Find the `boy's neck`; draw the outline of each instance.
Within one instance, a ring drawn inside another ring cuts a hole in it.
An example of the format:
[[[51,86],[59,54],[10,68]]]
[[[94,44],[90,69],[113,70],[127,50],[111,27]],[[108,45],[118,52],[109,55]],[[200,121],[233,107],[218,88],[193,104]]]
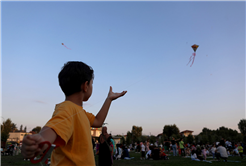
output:
[[[65,101],[70,101],[77,105],[81,106],[82,108],[83,106],[83,95],[82,97],[80,93],[80,95],[77,93],[73,94],[69,96],[66,96]]]

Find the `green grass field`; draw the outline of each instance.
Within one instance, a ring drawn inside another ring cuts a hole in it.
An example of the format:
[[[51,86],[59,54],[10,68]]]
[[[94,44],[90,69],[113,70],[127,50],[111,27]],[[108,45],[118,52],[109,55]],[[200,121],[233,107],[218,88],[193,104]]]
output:
[[[130,156],[135,158],[131,160],[114,160],[113,166],[205,166],[209,165],[218,166],[222,166],[226,165],[231,166],[245,166],[246,164],[246,155],[243,160],[239,157],[229,157],[227,163],[223,162],[213,161],[212,163],[193,161],[192,162],[190,158],[174,157],[170,156],[169,158],[171,159],[167,160],[140,160],[140,153],[136,153],[132,152],[131,151]],[[1,156],[1,166],[40,166],[40,164],[33,164],[29,161],[24,161],[21,155],[21,154],[17,156]],[[231,161],[241,161],[239,162],[229,162]],[[209,158],[208,160],[213,160]]]

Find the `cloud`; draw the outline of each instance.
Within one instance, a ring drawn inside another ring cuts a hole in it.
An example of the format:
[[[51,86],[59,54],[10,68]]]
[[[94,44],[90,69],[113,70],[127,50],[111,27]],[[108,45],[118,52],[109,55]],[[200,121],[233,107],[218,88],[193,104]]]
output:
[[[94,105],[93,104],[87,103],[83,103],[83,107],[84,106],[90,107]]]
[[[38,100],[35,100],[33,101],[39,103],[44,104],[48,104],[46,102]]]

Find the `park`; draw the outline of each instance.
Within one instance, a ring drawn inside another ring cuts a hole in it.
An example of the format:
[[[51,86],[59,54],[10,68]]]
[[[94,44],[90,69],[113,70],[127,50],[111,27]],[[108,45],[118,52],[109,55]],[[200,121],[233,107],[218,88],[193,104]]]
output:
[[[238,165],[242,165],[246,163],[245,151],[246,147],[246,137],[244,131],[246,123],[245,119],[239,120],[238,126],[239,130],[243,133],[239,133],[235,130],[230,129],[223,126],[216,130],[212,130],[204,128],[200,134],[195,136],[191,135],[191,132],[180,132],[178,127],[174,124],[175,125],[165,125],[163,129],[163,133],[159,135],[155,136],[146,136],[142,135],[142,127],[136,126],[132,126],[132,130],[127,132],[127,135],[117,135],[112,137],[115,143],[121,146],[123,145],[128,147],[130,160],[124,159],[123,155],[121,156],[122,160],[116,160],[115,157],[112,164],[116,166],[127,165],[131,166],[138,165],[154,166],[163,165],[191,165],[202,165],[211,164],[221,166],[225,164],[224,160],[218,161],[213,158],[211,153],[208,153],[206,160],[211,163],[200,161],[192,161],[190,155],[192,154],[181,155],[181,151],[179,150],[179,156],[173,156],[172,146],[166,144],[172,138],[178,139],[183,138],[185,146],[185,149],[190,149],[193,144],[198,146],[202,146],[206,147],[210,152],[211,148],[210,145],[218,143],[222,139],[224,139],[228,151],[228,160],[227,165],[232,165],[236,163]],[[16,124],[9,119],[1,125],[1,129],[2,148],[4,148],[1,158],[1,162],[2,166],[13,165],[28,165],[32,166],[35,165],[30,162],[30,160],[26,159],[25,160],[21,154],[21,139],[4,137],[5,135],[9,136],[9,134],[18,133],[18,131],[23,131],[19,133],[26,133],[22,129],[22,124],[19,130],[16,128]],[[138,146],[140,142],[145,142],[149,141],[150,145],[163,149],[165,149],[165,153],[168,155],[168,160],[146,158],[146,160],[140,160],[141,156],[140,151],[137,146]],[[244,159],[240,158],[239,153],[235,155],[234,150],[239,142],[243,142]],[[96,153],[97,149],[96,149],[99,139],[99,137],[94,136],[93,138],[95,141],[94,150],[95,162],[98,166],[98,156]],[[38,126],[31,131],[32,135],[39,133],[41,128]],[[15,151],[7,151],[10,147],[14,147],[14,145],[17,145]],[[100,129],[99,135],[103,132]],[[9,142],[3,139],[8,138]],[[92,127],[92,137],[94,132]],[[170,148],[165,147],[170,146]],[[117,154],[115,152],[113,155]],[[9,133],[5,132],[9,131]],[[4,141],[6,141],[4,145]]]
[[[1,90],[2,100],[0,104],[2,109],[1,122],[1,165],[38,165],[40,155],[50,165],[95,165],[99,166],[126,165],[143,165],[147,166],[170,165],[245,165],[246,137],[245,98],[245,2],[189,1],[110,1],[33,1],[0,2],[2,26],[1,66],[2,86]]]

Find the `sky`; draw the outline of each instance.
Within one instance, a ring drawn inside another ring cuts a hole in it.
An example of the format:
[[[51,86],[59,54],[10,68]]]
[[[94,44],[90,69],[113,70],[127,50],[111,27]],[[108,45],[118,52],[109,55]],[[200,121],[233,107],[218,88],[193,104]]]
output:
[[[110,85],[114,92],[128,91],[125,96],[112,102],[106,121],[109,132],[113,134],[125,134],[132,129],[133,125],[143,127],[143,135],[156,135],[162,133],[164,126],[176,124],[180,131],[191,130],[196,134],[200,133],[204,127],[215,130],[222,126],[238,131],[238,122],[245,117],[245,2],[211,2],[207,1],[169,2],[165,1],[151,2],[87,2],[83,1],[69,2],[56,1],[52,2],[34,2],[30,1],[22,2],[10,2],[2,1],[1,6],[1,64],[2,120],[11,119],[13,123],[17,124],[18,130],[21,124],[30,131],[37,126],[43,126],[51,118],[56,104],[63,102],[65,97],[59,86],[58,79],[58,74],[65,63],[69,61],[82,61],[93,68],[95,74],[92,97],[83,105],[85,111],[97,114],[107,96]],[[190,46],[194,44],[199,45],[193,65],[187,64],[194,51]]]

